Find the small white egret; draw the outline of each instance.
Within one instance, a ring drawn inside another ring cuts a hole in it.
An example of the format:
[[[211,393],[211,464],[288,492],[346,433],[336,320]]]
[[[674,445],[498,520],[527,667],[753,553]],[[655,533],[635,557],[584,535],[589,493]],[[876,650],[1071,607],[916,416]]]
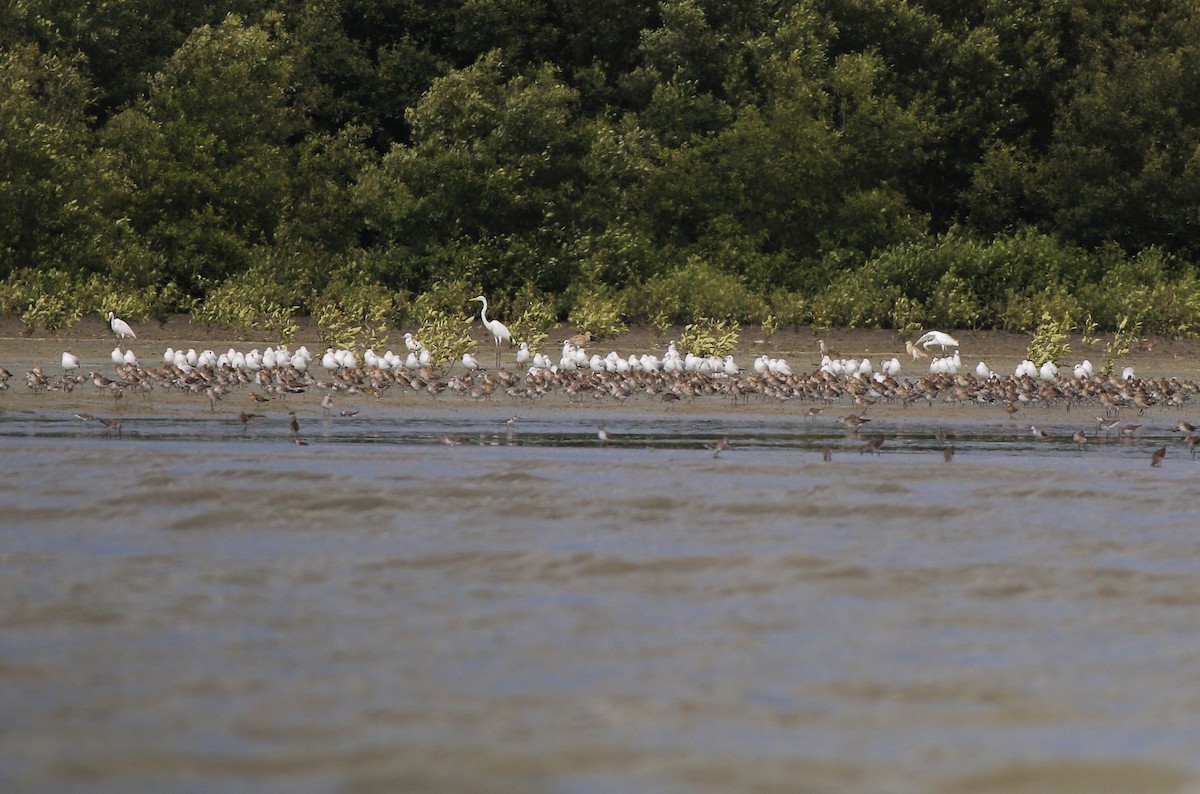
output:
[[[958,347],[959,343],[952,337],[940,331],[930,331],[925,334],[916,340],[915,345],[919,345],[927,350],[932,346],[936,345],[944,352],[947,347]]]
[[[482,302],[481,315],[481,319],[483,324],[492,335],[495,341],[496,355],[496,366],[499,367],[501,360],[501,342],[512,344],[512,336],[510,331],[504,324],[497,320],[489,320],[486,315],[488,305],[487,300],[483,295],[479,295],[471,300]]]
[[[117,317],[114,311],[110,311],[107,315],[111,330],[117,335],[119,344],[125,337],[136,338],[136,335],[127,322]]]

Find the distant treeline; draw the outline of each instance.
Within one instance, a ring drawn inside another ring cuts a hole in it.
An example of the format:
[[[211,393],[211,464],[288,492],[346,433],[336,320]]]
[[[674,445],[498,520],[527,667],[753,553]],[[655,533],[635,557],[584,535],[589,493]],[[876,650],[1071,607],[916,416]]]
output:
[[[273,312],[325,310],[347,290],[381,299],[397,316],[424,294],[442,305],[484,291],[501,317],[541,302],[559,316],[608,310],[629,321],[684,322],[697,318],[910,328],[926,324],[1031,329],[1045,314],[1102,329],[1134,322],[1148,332],[1195,333],[1200,311],[1200,26],[1191,0],[985,0],[975,3],[904,0],[438,0],[249,0],[226,2],[20,0],[0,9],[0,311],[54,327],[113,306],[134,317],[185,310],[219,322],[261,322]]]

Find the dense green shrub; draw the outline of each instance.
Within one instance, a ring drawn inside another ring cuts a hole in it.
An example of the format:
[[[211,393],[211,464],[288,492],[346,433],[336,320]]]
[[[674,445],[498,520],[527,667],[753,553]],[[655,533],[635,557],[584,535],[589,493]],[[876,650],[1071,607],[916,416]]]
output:
[[[706,317],[745,321],[749,321],[762,314],[763,298],[753,293],[738,277],[719,270],[698,257],[691,257],[683,264],[665,274],[652,278],[643,285],[630,290],[628,300],[632,315],[640,319],[647,319],[662,315],[674,323],[687,323]]]
[[[709,318],[702,318],[696,322],[686,325],[680,337],[680,347],[684,352],[703,357],[726,356],[736,348],[739,337],[740,326],[736,321],[716,320]]]
[[[622,319],[622,306],[620,300],[603,287],[580,290],[571,309],[568,320],[572,327],[581,332],[591,334],[594,339],[603,339],[615,337],[628,330]]]

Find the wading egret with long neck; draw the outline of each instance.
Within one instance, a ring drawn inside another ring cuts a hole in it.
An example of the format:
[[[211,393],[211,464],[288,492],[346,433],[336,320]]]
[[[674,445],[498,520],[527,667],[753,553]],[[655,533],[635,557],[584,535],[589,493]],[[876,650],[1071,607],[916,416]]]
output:
[[[116,316],[114,311],[110,311],[107,315],[111,330],[117,335],[119,344],[125,337],[136,338],[136,335],[128,323]]]
[[[938,331],[930,331],[916,340],[915,345],[919,345],[927,350],[932,346],[937,346],[944,352],[947,347],[958,347],[959,343],[952,337],[945,333]]]
[[[479,295],[471,300],[482,302],[481,315],[481,319],[483,324],[492,335],[495,341],[496,355],[496,366],[499,367],[501,359],[501,342],[512,344],[512,336],[510,331],[504,324],[497,320],[489,320],[486,315],[488,305],[487,300],[483,295]]]

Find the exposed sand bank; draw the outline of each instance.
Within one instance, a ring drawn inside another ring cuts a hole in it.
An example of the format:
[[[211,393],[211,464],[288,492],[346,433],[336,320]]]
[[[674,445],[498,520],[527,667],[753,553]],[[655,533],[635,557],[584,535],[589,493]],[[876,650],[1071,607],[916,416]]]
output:
[[[18,320],[0,321],[0,365],[14,373],[7,391],[0,395],[0,410],[55,410],[144,415],[211,409],[205,395],[158,387],[149,396],[125,394],[120,400],[84,381],[67,394],[60,389],[47,392],[30,390],[23,375],[36,365],[61,382],[61,353],[69,349],[81,358],[80,374],[96,371],[113,378],[116,372],[110,357],[117,340],[99,317],[85,319],[67,333],[27,333]],[[820,362],[819,339],[840,357],[869,358],[875,365],[895,355],[901,362],[900,378],[916,379],[928,374],[928,359],[914,360],[904,350],[904,339],[893,331],[788,329],[765,338],[758,327],[743,327],[734,357],[747,371],[759,354],[786,358],[795,373],[815,371]],[[500,393],[480,401],[449,393],[438,398],[394,387],[378,398],[365,394],[337,394],[338,408],[435,405],[476,406],[502,411],[569,410],[599,410],[618,401],[590,396],[574,400],[554,393],[535,400],[515,399]],[[180,316],[165,322],[134,323],[137,340],[127,340],[145,367],[158,367],[166,347],[246,351],[273,343],[267,336],[239,340]],[[1196,378],[1200,361],[1200,340],[1149,339],[1117,362],[1118,369],[1132,365],[1139,377]],[[672,414],[735,411],[740,413],[803,414],[813,403],[803,400],[754,400],[736,405],[727,396],[701,397],[668,404],[655,397],[641,395],[619,402],[623,410]],[[1025,355],[1030,336],[991,331],[953,331],[959,343],[964,372],[972,372],[981,359],[996,373],[1010,375]],[[257,389],[247,386],[226,394],[214,407],[216,412],[234,415],[245,409],[262,413],[319,412],[323,389],[315,388],[258,406],[247,393]],[[650,328],[635,328],[615,339],[595,341],[585,346],[589,353],[663,353],[669,340],[678,338],[679,328],[659,337]],[[1098,368],[1104,363],[1106,338],[1089,347],[1075,336],[1065,363],[1066,369],[1086,357]],[[884,416],[893,411],[945,416],[950,406],[918,402],[906,407],[882,402],[870,408],[873,415]],[[955,412],[953,421],[994,420],[1007,414],[1002,404]],[[312,324],[304,324],[291,348],[304,344],[315,354],[324,349]],[[1072,421],[1065,407],[1035,407],[1039,421]],[[575,332],[560,325],[543,346],[555,359],[562,342]],[[1152,411],[1157,420],[1174,422],[1186,409],[1156,406]],[[491,341],[480,326],[477,330],[480,361],[491,362]],[[847,397],[829,407],[822,420],[855,410]],[[391,335],[390,348],[403,351],[402,328]],[[323,380],[328,374],[314,364],[313,376]],[[506,353],[505,366],[515,369],[511,351]],[[1082,407],[1090,419],[1093,409]]]

